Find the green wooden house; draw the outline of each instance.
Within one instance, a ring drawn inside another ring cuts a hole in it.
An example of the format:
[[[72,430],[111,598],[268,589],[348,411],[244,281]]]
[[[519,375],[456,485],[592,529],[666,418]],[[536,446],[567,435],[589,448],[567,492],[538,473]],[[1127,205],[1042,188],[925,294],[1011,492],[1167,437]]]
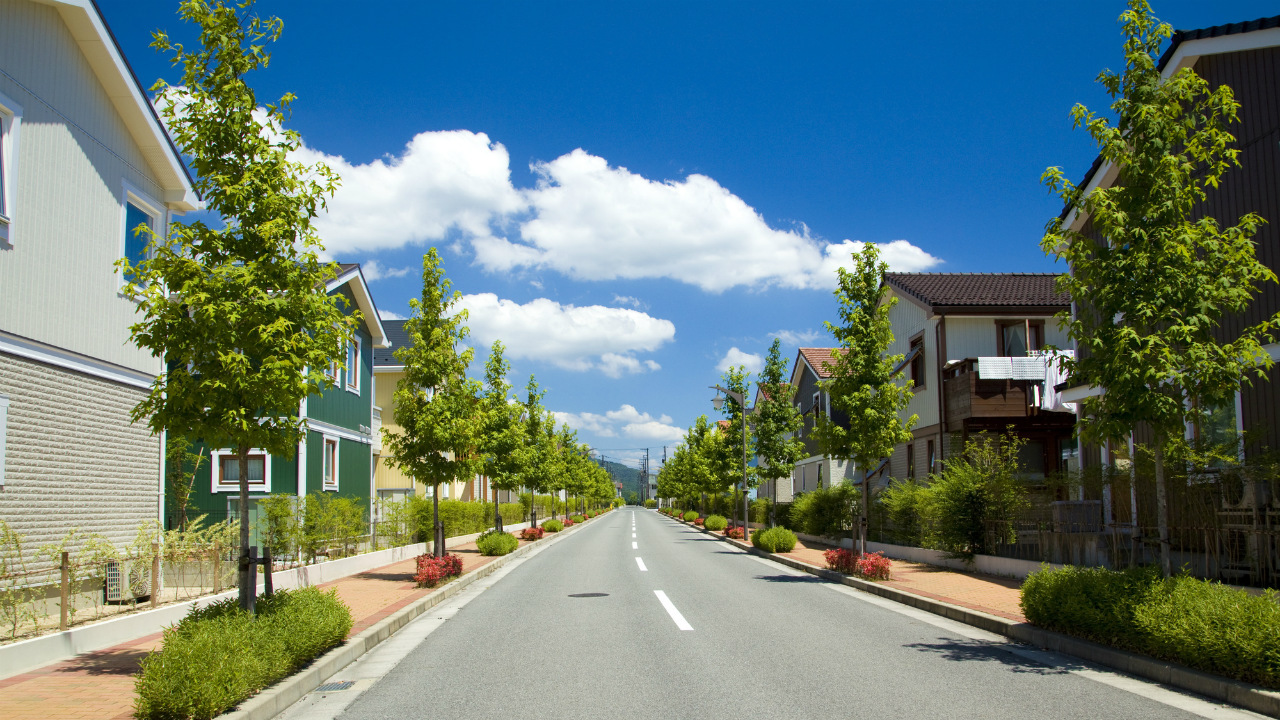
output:
[[[346,313],[360,312],[362,320],[348,349],[347,369],[332,367],[336,385],[321,393],[309,395],[301,404],[299,415],[307,420],[308,432],[293,458],[272,455],[255,449],[249,463],[250,520],[253,525],[252,543],[257,545],[258,503],[254,502],[272,494],[286,494],[300,498],[317,491],[357,499],[371,509],[375,493],[373,484],[374,448],[380,444],[378,422],[374,408],[375,390],[373,368],[374,348],[387,348],[389,342],[358,264],[341,264],[338,277],[328,284],[328,292],[347,298]],[[204,454],[195,475],[186,510],[188,520],[205,514],[209,523],[238,517],[239,469],[232,449],[197,447],[192,450]],[[166,525],[171,528],[178,526],[178,511],[171,493],[166,494]]]

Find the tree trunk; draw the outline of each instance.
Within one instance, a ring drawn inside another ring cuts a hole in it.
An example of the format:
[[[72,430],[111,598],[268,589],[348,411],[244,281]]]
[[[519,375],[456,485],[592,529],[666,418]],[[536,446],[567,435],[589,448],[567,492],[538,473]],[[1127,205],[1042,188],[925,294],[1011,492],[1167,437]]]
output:
[[[240,522],[239,531],[240,551],[238,565],[238,596],[240,607],[252,613],[256,594],[249,559],[250,530],[249,521],[248,455],[251,448],[247,445],[240,445],[237,449],[237,459],[239,471],[239,492],[238,509]]]
[[[1154,464],[1155,474],[1158,534],[1159,538],[1160,564],[1163,576],[1167,578],[1172,575],[1172,564],[1168,520],[1168,503],[1164,464],[1164,456],[1165,436],[1163,432],[1157,430],[1154,440]]]
[[[444,531],[439,516],[439,485],[437,484],[433,490],[433,557],[444,557]]]
[[[861,555],[866,553],[866,535],[869,522],[869,477],[864,471],[864,476],[862,482],[862,494],[860,506],[858,534],[859,541],[858,546],[858,551]]]
[[[500,513],[500,506],[499,501],[498,492],[495,488],[494,493],[495,515],[495,530],[500,533],[503,532],[503,522]]]

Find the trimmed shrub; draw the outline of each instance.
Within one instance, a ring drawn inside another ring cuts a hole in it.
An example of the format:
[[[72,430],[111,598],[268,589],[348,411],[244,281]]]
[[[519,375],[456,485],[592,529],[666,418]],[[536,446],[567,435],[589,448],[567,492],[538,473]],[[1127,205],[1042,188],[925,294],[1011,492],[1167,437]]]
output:
[[[751,535],[751,542],[756,547],[771,553],[782,553],[789,552],[795,547],[797,540],[795,535],[789,530],[780,526],[763,530],[758,530]]]
[[[342,642],[353,626],[350,612],[333,591],[325,592],[312,588],[277,591],[273,597],[259,596],[255,615],[240,610],[235,597],[198,608],[177,624],[165,630],[162,649],[143,657],[135,684],[135,718],[214,718],[273,683],[293,673],[324,652]]]
[[[585,522],[586,518],[582,515],[576,514],[571,517],[570,522],[573,523],[580,523]]]
[[[812,535],[830,537],[847,537],[854,526],[854,520],[861,494],[854,485],[847,481],[834,487],[817,489],[798,495],[792,504],[790,510],[790,526]]]
[[[506,532],[498,532],[494,530],[489,530],[476,539],[476,544],[482,555],[489,556],[498,556],[507,554],[515,550],[518,546],[519,542],[515,536]]]
[[[1280,690],[1280,594],[1269,589],[1261,596],[1185,575],[1163,580],[1155,568],[1136,568],[1124,571],[1068,566],[1057,570],[1046,568],[1029,576],[1022,586],[1022,609],[1029,622],[1043,627],[1179,663],[1197,669]]]
[[[542,539],[545,533],[544,529],[540,527],[533,527],[529,528],[526,528],[521,531],[520,539],[527,541],[534,541]]]
[[[434,587],[441,582],[462,574],[462,559],[459,555],[447,554],[438,558],[430,554],[425,554],[417,557],[417,571],[414,578],[419,587]]]
[[[727,528],[726,527],[725,534],[728,538],[741,540],[745,538],[745,529],[740,525],[735,525]]]
[[[827,568],[848,575],[856,574],[857,570],[858,554],[850,550],[843,548],[836,548],[825,551],[824,556],[826,562]]]
[[[891,566],[891,561],[880,552],[862,554],[858,559],[856,565],[856,571],[859,576],[871,580],[890,580]]]
[[[651,498],[645,500],[643,506],[647,509],[653,509],[657,507],[657,500]]]
[[[703,526],[704,522],[704,518],[700,517],[694,519],[694,525],[699,526]]]
[[[682,519],[686,522],[693,522],[699,518],[699,514],[695,511],[691,511],[683,513]]]
[[[725,529],[728,524],[727,518],[719,515],[711,515],[704,519],[703,525],[709,530],[716,531],[721,531]]]
[[[554,533],[562,531],[565,527],[563,523],[556,519],[545,520],[541,525],[541,529],[546,532]]]

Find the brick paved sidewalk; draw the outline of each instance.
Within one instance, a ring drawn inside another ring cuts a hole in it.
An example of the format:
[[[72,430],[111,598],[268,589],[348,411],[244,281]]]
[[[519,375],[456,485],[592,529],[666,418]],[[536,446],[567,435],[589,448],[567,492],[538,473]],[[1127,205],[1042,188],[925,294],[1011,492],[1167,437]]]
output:
[[[921,563],[891,559],[891,580],[877,582],[910,593],[1019,622],[1026,622],[1019,605],[1021,580],[959,571]],[[826,568],[824,552],[836,546],[799,540],[792,552],[783,555],[821,568]]]
[[[142,658],[161,645],[161,633],[155,634],[0,680],[0,718],[7,720],[102,720],[131,718],[134,700],[134,678]],[[339,596],[351,609],[354,622],[351,635],[355,635],[428,593],[431,589],[415,587],[415,559],[410,559],[319,585],[322,589],[336,588]],[[473,542],[449,549],[450,553],[462,556],[464,575],[496,559],[481,555]]]

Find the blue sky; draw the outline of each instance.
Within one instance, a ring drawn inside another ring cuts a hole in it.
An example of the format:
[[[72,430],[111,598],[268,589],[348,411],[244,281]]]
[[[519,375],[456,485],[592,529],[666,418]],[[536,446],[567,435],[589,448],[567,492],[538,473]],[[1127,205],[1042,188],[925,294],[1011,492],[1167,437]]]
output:
[[[1085,133],[1071,130],[1068,112],[1076,101],[1102,111],[1108,100],[1093,80],[1101,69],[1122,67],[1119,1],[946,3],[560,2],[346,3],[260,0],[256,10],[285,20],[270,68],[251,79],[262,103],[297,94],[289,126],[303,135],[305,159],[327,161],[345,178],[320,228],[334,258],[363,264],[379,309],[406,316],[409,298],[420,293],[421,253],[437,245],[456,288],[466,296],[481,374],[484,348],[496,337],[507,345],[517,387],[533,372],[547,392],[546,404],[612,459],[634,460],[647,446],[657,458],[700,413],[713,414],[709,400],[725,360],[763,355],[778,336],[789,364],[799,346],[830,344],[822,322],[835,318],[834,269],[860,241],[878,243],[895,269],[907,271],[1006,272],[1060,270],[1037,247],[1045,222],[1060,208],[1038,182],[1046,166],[1057,165],[1078,179],[1096,154]],[[151,30],[163,28],[181,42],[194,36],[176,17],[174,0],[97,0],[141,82],[181,78],[149,45]],[[1157,0],[1155,14],[1176,28],[1196,28],[1275,15],[1275,2]]]

